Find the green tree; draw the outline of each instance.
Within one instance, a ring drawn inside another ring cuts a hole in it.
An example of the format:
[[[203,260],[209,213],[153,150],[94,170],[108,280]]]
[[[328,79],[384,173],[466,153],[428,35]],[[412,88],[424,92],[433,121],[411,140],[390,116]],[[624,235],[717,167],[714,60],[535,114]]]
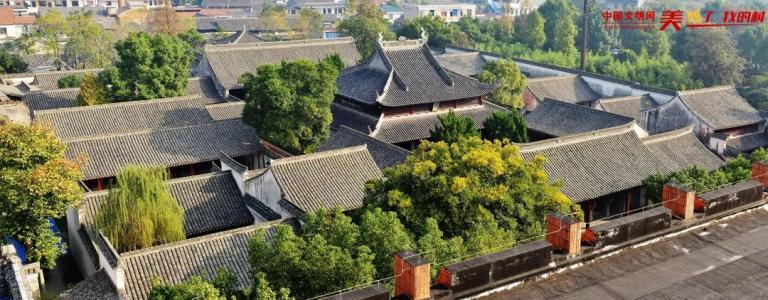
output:
[[[60,218],[65,216],[66,209],[78,205],[84,194],[77,181],[84,179],[78,163],[65,158],[65,145],[61,143],[50,129],[35,123],[29,127],[0,120],[0,200],[0,210],[3,216],[0,220],[0,232],[21,242],[27,249],[28,258],[34,261],[39,261],[44,268],[53,268],[56,263],[56,258],[63,254],[66,246],[51,230],[48,218]]]
[[[13,48],[21,54],[29,55],[33,53],[33,49],[37,41],[36,37],[33,33],[27,32],[21,34],[17,39],[13,41]]]
[[[260,26],[266,30],[275,33],[287,31],[289,27],[286,17],[286,13],[284,7],[279,5],[265,5],[262,11],[259,16],[258,22],[260,22]]]
[[[304,33],[307,38],[322,38],[323,24],[323,15],[316,11],[312,9],[308,8],[302,8],[299,13],[299,18],[296,26],[295,26],[297,30]]]
[[[185,42],[192,48],[195,53],[202,53],[205,43],[205,39],[195,28],[191,28],[187,30],[180,33],[176,36]]]
[[[258,68],[255,75],[248,73],[243,76],[241,80],[245,88],[245,106],[243,112],[243,118],[245,122],[256,129],[261,138],[291,150],[306,153],[312,152],[315,146],[327,139],[330,133],[329,126],[332,120],[330,105],[337,91],[336,82],[339,72],[338,67],[330,57],[316,63],[306,60],[283,62],[278,65],[263,65]]]
[[[135,250],[169,242],[179,241],[185,238],[183,209],[170,193],[164,182],[168,177],[167,172],[164,167],[143,167],[130,165],[119,171],[116,177],[116,186],[110,189],[106,201],[102,203],[96,219],[96,225],[117,249],[122,252]]]
[[[65,32],[67,41],[64,47],[63,52],[68,63],[78,68],[94,67],[101,68],[110,65],[115,57],[114,40],[112,34],[107,31],[93,19],[92,12],[88,11],[83,11],[69,14],[65,19]]]
[[[189,67],[194,55],[191,47],[181,39],[163,34],[156,34],[152,35],[142,32],[135,32],[130,34],[128,38],[118,41],[115,47],[120,58],[113,67],[105,69],[99,76],[103,82],[110,86],[111,101],[117,102],[122,101],[142,100],[180,96],[185,93],[189,76]]]
[[[254,276],[254,284],[251,289],[251,293],[249,299],[260,300],[291,300],[296,299],[290,296],[290,291],[285,288],[281,288],[279,291],[275,292],[268,281],[266,279],[266,275],[260,272]]]
[[[620,47],[619,33],[619,29],[607,29],[605,25],[605,20],[602,16],[603,11],[595,1],[589,2],[588,11],[589,16],[588,21],[588,49],[593,52],[598,53],[611,53],[611,51]],[[583,30],[581,30],[581,26],[579,26],[579,34],[577,41],[581,42],[583,38]]]
[[[474,121],[469,117],[460,117],[451,110],[449,113],[439,116],[440,126],[436,126],[435,128],[430,130],[430,139],[436,141],[443,141],[447,143],[456,143],[461,137],[476,136],[480,136],[480,133],[476,127]]]
[[[434,279],[442,267],[456,261],[466,253],[463,238],[458,236],[448,239],[444,238],[444,234],[440,229],[437,221],[433,218],[427,218],[425,224],[423,234],[419,239],[417,243],[420,250],[425,253],[425,257],[432,263],[431,274]]]
[[[506,139],[512,142],[519,143],[528,143],[528,137],[525,119],[518,111],[514,110],[513,111],[503,112],[494,112],[489,118],[484,121],[484,137],[490,140],[502,140]]]
[[[259,273],[268,274],[267,279],[276,287],[291,289],[297,298],[304,299],[352,286],[372,281],[375,271],[372,262],[374,256],[367,247],[361,246],[351,249],[343,249],[328,242],[322,235],[318,234],[311,236],[299,236],[295,234],[292,227],[285,225],[278,225],[274,236],[268,242],[263,230],[259,231],[249,242],[249,260],[253,277],[258,279]]]
[[[397,214],[393,212],[383,212],[380,208],[375,208],[370,210],[365,211],[361,216],[359,225],[361,234],[360,239],[361,244],[366,246],[372,250],[375,257],[373,262],[379,276],[382,277],[390,274],[394,274],[393,258],[393,254],[398,251],[405,250],[413,250],[415,246],[408,232],[398,218]]]
[[[545,21],[541,14],[537,11],[535,11],[525,16],[517,17],[515,25],[516,39],[520,42],[533,49],[539,49],[543,48],[547,40],[547,36],[544,30]]]
[[[559,186],[550,182],[544,169],[545,157],[538,156],[529,161],[523,160],[516,146],[498,141],[483,141],[478,137],[462,138],[456,143],[435,142],[423,141],[405,163],[384,170],[384,180],[374,180],[366,185],[366,196],[364,202],[367,209],[378,207],[396,213],[406,228],[417,236],[423,236],[425,219],[434,218],[447,238],[462,237],[468,242],[470,238],[474,240],[472,250],[480,246],[494,244],[484,242],[500,236],[530,237],[544,233],[545,214],[552,212],[575,213],[580,218],[580,209],[559,190]],[[496,245],[509,244],[513,241],[495,240]]]
[[[490,100],[497,103],[508,106],[514,109],[518,109],[524,106],[522,95],[526,85],[524,77],[516,63],[510,60],[503,59],[490,62],[483,66],[483,72],[479,75],[478,79],[483,82],[489,83],[498,84],[498,88],[490,95]]]
[[[95,74],[88,73],[83,76],[80,85],[80,90],[76,98],[76,106],[87,106],[107,103],[109,90],[106,86]]]
[[[741,55],[753,64],[760,66],[764,66],[768,65],[768,25],[764,25],[748,27],[739,35],[738,42],[738,47]]]
[[[54,10],[44,14],[37,18],[38,35],[45,51],[48,57],[53,57],[57,69],[61,69],[62,65],[61,56],[62,58],[62,51],[61,44],[65,41],[67,25],[65,17],[59,12]]]
[[[432,16],[422,16],[404,22],[397,33],[398,36],[402,36],[411,39],[416,39],[421,38],[422,30],[428,35],[428,45],[432,47],[441,48],[451,44],[453,35],[451,28],[440,18]]]
[[[357,48],[363,59],[366,59],[373,54],[380,36],[384,39],[389,40],[395,37],[394,33],[390,30],[390,24],[383,16],[378,6],[374,4],[372,0],[361,0],[357,1],[347,1],[347,6],[345,9],[348,15],[340,23],[337,27],[340,34],[344,36],[350,36],[354,38]]]
[[[621,44],[626,48],[630,49],[636,53],[640,53],[645,52],[652,57],[665,56],[670,53],[670,44],[668,36],[665,32],[653,29],[654,30],[626,30],[620,31]]]
[[[545,45],[545,49],[570,53],[575,51],[575,40],[577,33],[576,26],[574,20],[576,13],[575,8],[569,0],[548,0],[540,6],[537,10],[545,20],[544,27],[544,31],[547,38]]]
[[[153,300],[183,300],[204,299],[209,300],[226,299],[212,283],[199,276],[194,276],[186,282],[175,285],[162,284],[158,279],[153,280],[151,289],[148,295],[148,299]]]
[[[0,49],[0,73],[19,73],[27,71],[27,64],[23,61],[19,55],[10,53],[5,49]]]
[[[711,30],[688,30],[683,34],[681,47],[686,50],[683,59],[689,62],[694,79],[702,81],[705,86],[740,83],[742,80],[742,72],[744,68],[745,60],[739,56],[733,39],[729,31],[718,29]]]
[[[57,84],[58,88],[69,88],[78,87],[81,85],[84,76],[78,75],[69,75],[61,78],[57,81]]]

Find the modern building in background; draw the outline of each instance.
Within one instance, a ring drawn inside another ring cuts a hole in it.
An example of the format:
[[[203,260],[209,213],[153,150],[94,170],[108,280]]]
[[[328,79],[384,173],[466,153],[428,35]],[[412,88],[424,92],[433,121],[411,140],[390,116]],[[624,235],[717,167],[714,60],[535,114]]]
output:
[[[412,19],[425,16],[434,16],[439,17],[449,23],[456,22],[465,16],[472,17],[476,16],[477,7],[473,4],[461,3],[447,3],[445,4],[433,4],[429,5],[409,4],[404,4],[404,15],[406,20]]]

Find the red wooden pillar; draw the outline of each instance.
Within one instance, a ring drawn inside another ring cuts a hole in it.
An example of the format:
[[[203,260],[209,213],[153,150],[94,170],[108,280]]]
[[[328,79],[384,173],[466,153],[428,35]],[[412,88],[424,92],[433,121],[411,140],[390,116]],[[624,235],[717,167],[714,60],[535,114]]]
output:
[[[694,217],[693,212],[694,214],[695,190],[673,183],[668,183],[663,186],[662,197],[663,206],[672,210],[672,213],[685,220],[692,220]]]
[[[768,162],[758,161],[757,161],[752,164],[752,178],[762,183],[763,187],[768,187]]]
[[[405,295],[414,300],[430,299],[430,265],[428,261],[419,254],[408,251],[401,251],[394,254],[395,272],[395,296]]]
[[[581,254],[582,224],[584,223],[571,216],[558,214],[549,214],[547,217],[547,232],[546,239],[557,249],[564,250],[569,255]]]

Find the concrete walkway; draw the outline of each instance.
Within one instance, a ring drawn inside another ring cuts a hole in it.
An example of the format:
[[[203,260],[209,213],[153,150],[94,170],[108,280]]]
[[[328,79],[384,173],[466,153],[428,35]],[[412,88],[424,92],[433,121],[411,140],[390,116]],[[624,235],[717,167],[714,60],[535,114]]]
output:
[[[579,268],[555,275],[547,279],[488,296],[481,299],[698,299],[768,299],[768,209],[762,208],[755,211],[711,224],[705,228],[700,228],[663,241],[623,252],[610,257],[600,259]]]

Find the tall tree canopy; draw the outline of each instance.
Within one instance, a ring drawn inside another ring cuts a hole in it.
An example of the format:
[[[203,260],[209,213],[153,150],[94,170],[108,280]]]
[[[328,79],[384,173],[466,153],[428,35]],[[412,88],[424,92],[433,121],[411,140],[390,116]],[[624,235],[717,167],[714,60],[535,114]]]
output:
[[[76,106],[87,106],[107,103],[109,90],[105,84],[93,73],[87,73],[82,78],[79,86],[80,90],[76,98]]]
[[[305,153],[313,152],[314,147],[329,137],[329,127],[332,120],[330,106],[337,90],[336,81],[340,71],[337,64],[338,59],[328,57],[319,62],[304,60],[286,62],[276,65],[263,65],[258,68],[255,75],[246,73],[241,80],[245,88],[245,106],[243,112],[243,118],[246,123],[255,128],[262,139],[294,151]]]
[[[158,33],[162,33],[170,35],[174,35],[185,31],[192,28],[193,22],[192,20],[186,20],[180,15],[176,11],[170,0],[163,0],[164,5],[158,8],[156,8],[152,11],[150,23],[152,31]]]
[[[463,237],[471,248],[485,249],[490,244],[498,243],[503,239],[510,243],[512,237],[523,238],[535,236],[545,233],[545,214],[555,211],[566,213],[575,212],[580,213],[580,209],[560,191],[558,185],[551,183],[544,169],[545,158],[540,156],[530,161],[524,161],[516,146],[498,141],[485,141],[477,137],[461,138],[456,144],[423,141],[405,163],[384,170],[385,179],[372,181],[366,187],[365,208],[378,207],[386,211],[395,212],[406,227],[418,236],[422,236],[424,232],[424,221],[433,217],[447,237]],[[487,238],[477,238],[490,233],[495,233]]]
[[[76,206],[82,200],[83,192],[78,183],[83,177],[79,164],[65,158],[65,145],[58,141],[52,130],[35,123],[29,127],[0,120],[0,200],[0,210],[3,216],[0,220],[0,232],[18,240],[27,248],[28,259],[39,261],[43,267],[54,268],[57,257],[64,253],[65,246],[51,230],[48,218],[60,218],[64,216],[67,208]]]
[[[9,53],[6,49],[0,48],[0,73],[17,73],[26,72],[28,66],[21,58],[18,54]]]
[[[57,68],[59,70],[62,66],[61,55],[62,57],[62,44],[65,38],[67,27],[65,17],[58,11],[55,10],[39,16],[36,23],[40,40],[47,55],[48,56],[53,58]]]
[[[542,49],[546,43],[547,37],[544,28],[545,20],[537,10],[527,15],[516,18],[516,26],[515,33],[516,39],[521,43],[533,49]]]
[[[683,33],[681,40],[676,47],[681,47],[680,55],[682,59],[689,62],[694,79],[702,81],[707,86],[738,83],[742,82],[742,72],[744,68],[745,60],[739,56],[735,43],[729,31],[721,29],[713,29],[711,30],[688,30]]]
[[[319,12],[313,9],[307,8],[302,8],[299,13],[299,18],[296,26],[296,30],[304,33],[306,38],[322,38],[323,24],[323,15]]]
[[[764,24],[764,25],[748,27],[739,36],[738,43],[738,47],[743,57],[753,64],[763,67],[768,65],[768,25]]]
[[[443,141],[447,143],[456,143],[461,137],[470,136],[480,136],[480,133],[477,129],[473,120],[469,117],[461,117],[451,110],[446,114],[438,116],[440,124],[433,129],[430,129],[430,139],[437,141]]]
[[[111,100],[115,102],[162,98],[180,96],[185,93],[189,76],[189,66],[194,56],[192,48],[185,42],[179,38],[161,34],[149,34],[142,32],[133,32],[127,38],[116,43],[116,48],[119,58],[114,67],[106,68],[100,75],[104,83],[110,86]]]
[[[363,59],[367,59],[373,52],[380,35],[385,39],[389,40],[395,37],[394,33],[390,29],[390,24],[383,16],[378,6],[374,4],[372,0],[359,0],[355,1],[347,1],[346,11],[348,15],[340,23],[337,28],[342,36],[350,36],[354,38],[357,48]]]
[[[266,5],[263,9],[259,16],[258,22],[260,22],[260,24],[265,30],[270,31],[274,33],[283,31],[287,31],[289,27],[286,17],[285,7],[278,5]]]
[[[405,21],[400,28],[397,33],[398,36],[402,36],[411,39],[416,39],[421,38],[422,30],[428,35],[428,45],[432,47],[441,48],[451,44],[453,39],[453,30],[447,23],[438,17],[430,16],[424,16]]]
[[[160,244],[182,240],[185,236],[183,225],[184,221],[183,210],[177,201],[173,198],[164,182],[168,177],[167,172],[164,167],[143,167],[130,165],[119,171],[116,177],[116,186],[110,189],[106,201],[102,203],[96,219],[96,225],[119,251],[130,251]]]
[[[576,53],[575,40],[577,33],[577,28],[575,24],[574,18],[576,14],[575,8],[569,0],[548,0],[537,9],[546,21],[544,24],[544,29],[547,39],[545,44],[545,48],[555,51],[559,51],[569,53]]]
[[[289,289],[298,299],[304,299],[341,289],[372,281],[375,275],[375,271],[372,263],[374,256],[368,247],[362,246],[351,248],[343,248],[334,244],[334,240],[330,240],[320,234],[314,234],[296,235],[292,227],[285,225],[278,225],[276,234],[268,242],[263,230],[255,235],[249,242],[249,259],[253,278],[260,278],[260,273],[268,275],[266,279],[276,287]],[[327,235],[334,235],[341,232],[335,231]],[[336,240],[345,240],[344,237]]]
[[[83,11],[69,14],[64,21],[65,33],[67,37],[67,41],[64,47],[64,53],[69,64],[78,68],[101,68],[110,65],[115,58],[114,39],[113,35],[107,31],[93,19],[93,13],[89,11]]]
[[[490,95],[490,100],[500,104],[508,106],[514,109],[518,109],[524,106],[522,95],[526,85],[525,78],[519,69],[516,63],[510,60],[504,59],[487,63],[483,66],[483,70],[478,79],[483,82],[498,84],[498,88]]]
[[[529,141],[525,119],[517,110],[506,112],[495,112],[487,119],[483,122],[484,128],[484,138],[491,140],[502,140],[507,139],[512,142],[519,143],[525,143]]]
[[[605,25],[605,20],[602,16],[603,11],[599,5],[595,2],[591,1],[588,7],[588,49],[593,52],[598,53],[611,53],[612,50],[619,48],[620,44],[619,33],[619,29],[607,29]],[[583,31],[579,25],[579,35],[576,41],[582,41],[583,35]]]
[[[620,31],[620,36],[622,45],[636,53],[647,52],[651,57],[667,56],[670,52],[670,44],[668,36],[665,32],[654,29],[650,30],[626,30]]]

